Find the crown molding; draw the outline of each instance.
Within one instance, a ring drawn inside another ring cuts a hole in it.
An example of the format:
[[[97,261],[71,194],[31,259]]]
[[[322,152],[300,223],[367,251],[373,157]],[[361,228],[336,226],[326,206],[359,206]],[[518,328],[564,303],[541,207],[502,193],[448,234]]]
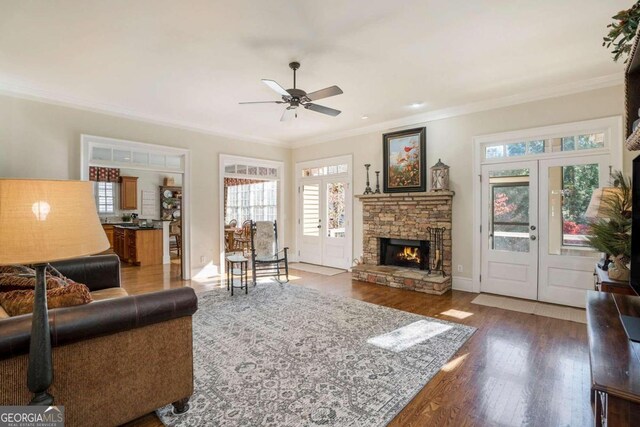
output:
[[[523,93],[456,106],[377,123],[367,126],[324,134],[314,137],[292,141],[286,141],[252,136],[205,127],[185,121],[172,120],[106,104],[96,103],[18,84],[0,81],[0,94],[8,96],[94,112],[129,119],[242,141],[294,149],[344,138],[409,126],[417,124],[485,111],[531,102],[594,90],[624,84],[624,73],[617,73],[556,86],[543,88]]]
[[[569,95],[624,84],[624,73],[617,73],[556,86],[543,88],[527,92],[442,109],[373,124],[368,126],[331,133],[297,141],[290,144],[291,148],[298,148],[335,140],[381,131],[386,131],[407,126],[485,111],[546,99]]]
[[[164,126],[222,137],[242,141],[281,147],[290,147],[289,143],[273,139],[251,136],[204,127],[185,121],[179,121],[142,113],[121,107],[105,104],[92,102],[36,88],[0,81],[0,94],[11,97],[35,101],[103,114]]]

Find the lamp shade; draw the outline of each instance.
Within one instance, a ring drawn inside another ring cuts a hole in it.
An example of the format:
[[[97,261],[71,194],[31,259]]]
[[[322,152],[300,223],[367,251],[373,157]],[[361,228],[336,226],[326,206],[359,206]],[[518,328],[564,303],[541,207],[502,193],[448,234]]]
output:
[[[605,200],[615,197],[622,198],[623,196],[621,190],[616,187],[604,187],[595,189],[585,214],[585,217],[590,220],[603,219],[609,219],[609,208]]]
[[[42,263],[74,258],[98,253],[107,250],[110,246],[97,214],[93,192],[92,183],[87,181],[70,181],[7,179],[0,179],[0,265]]]

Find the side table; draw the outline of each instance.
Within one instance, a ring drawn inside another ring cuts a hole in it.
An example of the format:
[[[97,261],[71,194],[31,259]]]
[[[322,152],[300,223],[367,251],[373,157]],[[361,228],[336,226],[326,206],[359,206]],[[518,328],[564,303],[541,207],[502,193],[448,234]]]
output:
[[[230,255],[225,257],[226,263],[226,274],[227,290],[231,290],[231,294],[233,297],[233,289],[236,288],[244,289],[246,294],[248,294],[248,259],[240,255]],[[239,266],[239,278],[240,286],[236,286],[234,285],[236,273],[235,267]]]

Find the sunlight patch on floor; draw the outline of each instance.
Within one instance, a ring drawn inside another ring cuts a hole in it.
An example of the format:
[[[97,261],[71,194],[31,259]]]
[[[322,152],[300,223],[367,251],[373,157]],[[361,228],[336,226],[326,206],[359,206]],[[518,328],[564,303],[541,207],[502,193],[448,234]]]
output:
[[[466,354],[460,356],[452,360],[446,364],[441,368],[441,370],[446,372],[450,372],[454,370],[462,364],[469,354],[470,353],[466,353]]]
[[[439,314],[443,315],[456,318],[459,319],[464,319],[473,315],[473,313],[458,310],[452,309],[450,309]]]
[[[367,343],[389,350],[396,352],[400,352],[430,339],[452,328],[451,326],[436,322],[425,320],[420,320],[385,334],[368,339]]]

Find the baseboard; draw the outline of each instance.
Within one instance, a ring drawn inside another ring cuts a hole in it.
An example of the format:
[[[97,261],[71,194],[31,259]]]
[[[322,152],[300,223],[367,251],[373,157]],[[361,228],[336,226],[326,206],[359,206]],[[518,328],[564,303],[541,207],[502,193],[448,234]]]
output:
[[[453,290],[469,292],[473,292],[473,282],[471,278],[453,276],[452,279],[452,288]]]

